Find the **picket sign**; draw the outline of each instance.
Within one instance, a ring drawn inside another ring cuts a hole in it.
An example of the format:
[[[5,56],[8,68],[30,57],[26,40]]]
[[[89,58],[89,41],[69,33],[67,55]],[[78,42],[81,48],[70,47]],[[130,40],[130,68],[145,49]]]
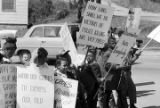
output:
[[[140,8],[130,8],[127,19],[126,26],[127,30],[129,28],[135,29],[138,29],[139,28],[141,15],[142,9]]]
[[[77,60],[76,61],[77,57],[77,51],[72,38],[71,35],[70,31],[69,30],[68,25],[69,24],[65,23],[64,24],[60,30],[60,32],[59,33],[62,38],[63,42],[63,46],[65,51],[70,51],[69,54],[71,55],[72,63],[75,64],[77,63],[75,63]]]
[[[78,81],[62,77],[58,76],[56,77],[55,78],[55,107],[58,108],[75,108],[76,102],[77,93],[78,85]]]
[[[123,35],[122,35],[115,47],[107,62],[109,63],[116,64],[120,64],[121,65],[128,54],[128,52],[129,52],[131,47],[135,44],[136,38],[131,36]]]
[[[3,87],[4,86],[0,84],[0,108],[5,108],[5,93]]]
[[[156,27],[147,37],[151,39],[144,45],[144,47],[140,50],[142,51],[148,46],[146,45],[150,45],[148,44],[153,40],[154,40],[160,43],[160,25]]]
[[[108,31],[110,27],[111,22],[113,14],[113,9],[112,7],[108,7],[104,5],[99,4],[92,2],[88,2],[88,3],[85,10],[84,15],[84,16],[81,27],[79,31],[79,36],[77,40],[77,44],[78,43],[85,45],[93,46],[98,48],[102,48],[107,41],[108,39]]]
[[[66,24],[65,22],[61,29],[59,33],[62,38],[63,42],[63,46],[65,51],[69,51],[70,57],[71,55],[72,64],[76,65],[74,66],[79,66],[83,61],[85,57],[85,55],[83,54],[78,53],[72,38],[71,34],[69,30],[67,22]]]
[[[22,66],[8,65],[1,65],[0,68],[0,108],[51,108],[75,108],[76,102],[77,93],[78,85],[78,81],[69,79],[68,78],[56,77],[54,80],[54,73],[55,69],[53,67],[49,67],[45,65],[41,67],[37,67],[36,65],[31,63],[31,65],[26,67]],[[56,99],[55,101],[58,102],[57,107],[54,107],[54,103],[54,99]],[[17,90],[16,88],[17,85]]]
[[[5,65],[1,64],[0,67],[0,108],[15,108],[16,104],[16,69],[14,65],[7,65],[9,64]]]
[[[43,67],[38,67],[34,64],[31,64],[31,66],[25,67],[17,67],[17,108],[53,108],[54,106],[54,77],[53,70],[47,66],[42,68]]]

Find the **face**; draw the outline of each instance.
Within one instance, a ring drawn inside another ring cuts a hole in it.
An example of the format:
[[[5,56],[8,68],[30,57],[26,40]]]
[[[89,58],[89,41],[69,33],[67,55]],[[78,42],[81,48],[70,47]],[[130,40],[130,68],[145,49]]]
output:
[[[4,55],[8,58],[11,58],[15,52],[16,49],[14,48],[7,48],[2,51],[4,51]]]
[[[57,68],[63,73],[65,73],[65,71],[68,67],[68,62],[64,60],[61,60],[61,62],[59,66]]]
[[[116,43],[114,39],[110,39],[108,42],[108,44],[109,44],[114,48],[116,45]]]
[[[30,59],[31,59],[31,55],[29,54],[25,54],[27,53],[23,54],[21,58],[20,58],[22,62],[23,63],[29,63]]]
[[[105,57],[105,61],[106,59],[107,61],[110,56],[112,52],[111,48],[110,50],[109,48],[104,54],[103,56]]]
[[[89,52],[88,52],[87,56],[86,60],[87,58],[88,63],[92,63],[95,59],[95,55],[93,53]]]

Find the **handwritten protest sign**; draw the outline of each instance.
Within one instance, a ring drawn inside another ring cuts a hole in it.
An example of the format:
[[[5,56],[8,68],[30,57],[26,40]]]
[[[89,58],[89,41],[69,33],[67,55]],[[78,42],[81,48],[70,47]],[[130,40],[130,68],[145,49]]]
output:
[[[75,108],[77,93],[78,81],[69,79],[62,77],[55,77],[55,98],[56,108]]]
[[[74,43],[72,38],[71,34],[67,25],[67,23],[65,23],[62,27],[59,33],[60,33],[61,36],[63,40],[63,46],[65,51],[69,51],[67,50],[71,51],[68,53],[71,55],[72,63],[76,65],[77,65],[77,51]]]
[[[82,23],[79,33],[80,35],[77,41],[77,42],[82,44],[89,45],[101,48],[104,46],[105,42],[107,42],[108,38],[107,36],[109,27],[110,27],[111,22],[113,14],[113,9],[111,7],[107,7],[107,6],[91,2],[88,2],[86,9],[84,13],[84,17]]]
[[[44,68],[33,66],[35,65],[32,65],[28,67],[17,67],[17,108],[53,108],[54,104],[54,81],[53,72],[51,69],[43,67]]]
[[[79,54],[78,53],[75,45],[72,38],[71,34],[67,25],[67,23],[65,23],[61,29],[60,32],[59,32],[63,40],[63,46],[65,51],[68,51],[69,49],[69,53],[71,57],[72,63],[73,64],[77,66],[82,64],[80,63],[82,63],[84,58],[85,58],[85,55]]]
[[[5,93],[3,87],[4,86],[0,84],[0,108],[5,108]]]
[[[75,44],[77,45],[77,51],[78,53],[86,55],[88,47],[87,46],[87,45],[80,43]],[[76,40],[78,40],[79,36],[80,36],[78,31],[77,33],[76,31]]]
[[[141,10],[142,12],[141,8],[131,8],[129,11],[128,17],[127,18],[126,27],[128,32],[133,34],[137,34],[141,31],[139,29],[141,14]]]
[[[112,53],[107,62],[115,64],[122,64],[123,62],[123,61],[127,55],[130,50],[131,46],[132,48],[134,44],[135,45],[136,38],[131,36],[123,35],[122,36],[116,45],[115,48]]]
[[[13,65],[1,65],[0,68],[0,106],[1,106],[0,108],[15,108],[16,106],[16,67]]]

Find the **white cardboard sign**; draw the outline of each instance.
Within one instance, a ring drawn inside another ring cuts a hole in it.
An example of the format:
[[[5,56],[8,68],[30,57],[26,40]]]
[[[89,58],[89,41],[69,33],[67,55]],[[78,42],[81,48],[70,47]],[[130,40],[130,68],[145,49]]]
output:
[[[113,14],[113,9],[110,7],[105,6],[107,5],[103,5],[92,2],[88,2],[84,13],[84,17],[82,23],[79,33],[80,33],[80,37],[79,35],[77,42],[81,44],[89,45],[97,47],[102,48],[107,41],[108,39],[107,34],[108,36],[108,31],[110,26]]]
[[[32,65],[28,67],[17,67],[17,108],[53,108],[54,106],[54,76],[53,71],[47,68],[40,68],[33,65]]]
[[[69,79],[67,78],[57,76],[56,78],[55,76],[55,102],[56,108],[75,108],[76,103],[77,91],[78,85],[78,81]]]
[[[0,108],[15,108],[16,104],[16,67],[14,65],[10,65],[6,64],[7,65],[1,65],[0,68]]]
[[[119,40],[115,47],[115,48],[112,53],[107,62],[115,64],[122,64],[124,59],[125,59],[127,55],[130,50],[131,47],[135,44],[136,38],[134,37],[129,36],[125,35],[122,35],[122,36]]]
[[[69,53],[71,57],[73,65],[74,64],[75,65],[79,64],[77,62],[77,51],[74,43],[70,32],[68,26],[66,22],[62,27],[59,33],[60,33],[61,38],[62,36],[64,50],[67,51],[69,50],[70,52]]]
[[[129,13],[127,18],[126,27],[128,30],[130,28],[138,30],[139,29],[141,14],[141,10],[142,12],[141,8],[133,8],[129,10],[132,12]]]

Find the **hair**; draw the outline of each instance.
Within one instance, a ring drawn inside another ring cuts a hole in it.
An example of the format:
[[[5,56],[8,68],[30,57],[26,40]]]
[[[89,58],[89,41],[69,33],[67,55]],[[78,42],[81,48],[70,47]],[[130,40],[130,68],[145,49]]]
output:
[[[28,50],[20,50],[22,51],[18,51],[17,54],[18,56],[22,56],[24,54],[30,54],[31,56],[31,52]]]
[[[15,38],[8,37],[6,40],[6,42],[11,43],[16,43],[17,41],[17,39]]]
[[[119,30],[118,35],[120,38],[124,32],[123,30]]]
[[[3,49],[5,49],[9,47],[12,47],[16,49],[17,48],[16,44],[17,40],[18,39],[9,37],[7,39],[6,37],[6,42],[4,44]]]
[[[42,47],[40,47],[37,52],[37,55],[40,57],[47,57],[48,55],[48,53],[46,49]]]

